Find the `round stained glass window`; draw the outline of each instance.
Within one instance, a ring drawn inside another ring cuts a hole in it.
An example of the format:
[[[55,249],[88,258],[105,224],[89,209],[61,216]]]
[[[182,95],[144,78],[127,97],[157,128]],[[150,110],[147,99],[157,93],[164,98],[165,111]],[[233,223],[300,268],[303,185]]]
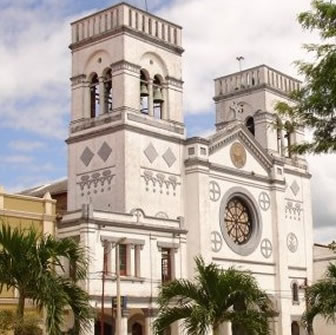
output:
[[[219,224],[224,239],[229,248],[236,253],[243,256],[250,255],[258,247],[262,233],[262,218],[258,204],[252,194],[247,190],[241,187],[232,187],[223,195],[220,206],[219,215]]]
[[[225,226],[228,236],[232,239],[235,244],[241,245],[249,241],[252,231],[252,217],[250,211],[248,207],[243,200],[238,197],[234,197],[229,200],[225,209],[225,216],[224,218]]]

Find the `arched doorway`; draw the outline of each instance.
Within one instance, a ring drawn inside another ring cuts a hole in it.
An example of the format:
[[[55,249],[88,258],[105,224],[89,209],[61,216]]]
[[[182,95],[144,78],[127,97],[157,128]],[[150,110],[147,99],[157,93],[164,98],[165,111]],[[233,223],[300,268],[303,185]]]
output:
[[[292,321],[291,330],[291,335],[300,335],[300,328],[298,322],[294,321],[293,323]]]
[[[132,326],[132,335],[141,335],[143,334],[142,327],[138,322],[135,322]]]
[[[105,322],[104,325],[104,334],[114,334],[114,332],[113,328],[111,324]],[[95,335],[100,335],[101,333],[101,324],[100,320],[97,320],[95,323]]]

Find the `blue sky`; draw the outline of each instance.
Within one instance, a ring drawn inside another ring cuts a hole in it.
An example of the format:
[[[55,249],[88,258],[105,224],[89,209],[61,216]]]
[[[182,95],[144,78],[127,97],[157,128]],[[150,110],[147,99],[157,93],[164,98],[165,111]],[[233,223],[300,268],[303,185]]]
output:
[[[94,11],[113,5],[117,1],[67,0],[0,0],[0,138],[2,144],[0,148],[0,182],[7,190],[15,191],[66,176],[66,166],[67,152],[65,142],[70,112],[70,87],[69,83],[71,54],[68,48],[70,41],[70,21]],[[239,70],[235,57],[242,55],[246,58],[242,67],[250,67],[265,63],[293,76],[298,76],[292,61],[306,57],[301,47],[303,42],[311,42],[316,37],[302,31],[296,20],[297,13],[309,8],[310,0],[252,0],[147,0],[151,11],[183,26],[184,66],[183,76],[185,97],[184,101],[185,121],[189,136],[207,134],[213,129],[214,120],[213,89],[213,78]],[[309,157],[313,175],[313,202],[318,241],[324,241],[334,233],[333,223],[336,216],[336,207],[323,199],[336,197],[336,173],[333,168],[336,163],[336,159],[334,155],[326,157]],[[128,2],[144,8],[145,0],[134,0]],[[319,191],[323,188],[323,198]]]

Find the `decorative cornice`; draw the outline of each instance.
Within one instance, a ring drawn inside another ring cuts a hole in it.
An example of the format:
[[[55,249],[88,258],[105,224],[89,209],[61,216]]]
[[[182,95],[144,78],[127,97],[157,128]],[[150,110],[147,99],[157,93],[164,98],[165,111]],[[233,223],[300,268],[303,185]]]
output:
[[[180,89],[184,88],[183,87],[184,82],[183,80],[168,76],[166,76],[166,80],[168,85],[174,86]]]
[[[72,86],[84,83],[86,80],[86,76],[85,74],[81,74],[70,78],[70,80],[72,84]]]
[[[200,144],[208,146],[210,143],[211,142],[207,139],[200,137],[190,137],[192,138],[187,138],[185,144],[187,145],[196,144]]]
[[[147,41],[155,45],[158,45],[181,56],[184,51],[183,48],[174,44],[170,43],[136,30],[124,25],[115,28],[105,32],[90,37],[74,43],[70,44],[69,48],[74,51],[80,48],[104,39],[111,37],[111,36],[120,34],[127,33],[141,40]]]
[[[126,70],[138,74],[140,73],[141,66],[122,60],[121,60],[110,65],[111,69],[112,69],[112,73],[122,70]]]

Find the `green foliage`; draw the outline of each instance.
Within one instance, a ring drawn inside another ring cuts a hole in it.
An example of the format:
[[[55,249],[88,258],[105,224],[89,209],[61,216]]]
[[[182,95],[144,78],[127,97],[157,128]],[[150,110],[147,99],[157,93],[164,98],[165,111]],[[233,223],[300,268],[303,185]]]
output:
[[[5,311],[0,311],[0,335],[7,335],[9,331],[14,331],[20,335],[42,335],[42,330],[39,326],[41,319],[37,314],[32,312],[28,313],[24,316],[23,320],[18,321],[15,314],[11,311],[3,310]]]
[[[0,293],[4,287],[8,289],[16,288],[19,295],[19,300],[16,317],[19,321],[23,319],[25,299],[30,298],[38,309],[46,309],[46,324],[49,335],[57,335],[61,334],[61,327],[66,309],[70,307],[74,315],[76,332],[87,327],[89,320],[92,316],[92,310],[89,304],[88,294],[75,283],[86,278],[86,274],[88,261],[85,255],[85,250],[78,245],[73,239],[69,238],[58,240],[49,235],[43,235],[32,229],[26,230],[11,227],[3,224],[0,228]],[[72,267],[74,274],[72,278],[65,277],[62,262],[63,257],[67,258]],[[20,335],[19,330],[15,330],[15,334]]]
[[[307,288],[306,296],[308,309],[303,316],[303,322],[305,327],[311,334],[314,318],[318,315],[320,315],[328,321],[336,322],[336,265],[330,263],[327,269],[325,277],[311,286]]]
[[[220,327],[224,322],[232,322],[233,326],[241,328],[247,335],[252,334],[256,334],[265,335],[270,334],[268,320],[273,314],[270,300],[266,293],[260,289],[255,279],[252,275],[230,268],[227,270],[223,270],[213,263],[206,266],[202,258],[196,258],[196,274],[193,281],[183,279],[175,280],[161,286],[158,300],[159,306],[159,313],[154,323],[154,330],[156,334],[163,334],[170,324],[178,320],[183,320],[183,324],[187,333],[193,335],[205,335],[211,328],[216,335]]]
[[[293,92],[291,97],[295,103],[289,104],[281,102],[277,104],[276,109],[281,117],[290,119],[294,127],[306,127],[312,130],[312,140],[299,144],[294,144],[290,150],[301,154],[306,152],[319,153],[326,153],[336,151],[336,47],[335,43],[336,31],[336,5],[334,0],[314,0],[310,11],[299,14],[298,21],[304,29],[317,32],[321,38],[322,44],[305,44],[304,47],[308,52],[314,55],[314,62],[297,61],[296,64],[300,73],[304,76],[305,82],[300,90]]]

